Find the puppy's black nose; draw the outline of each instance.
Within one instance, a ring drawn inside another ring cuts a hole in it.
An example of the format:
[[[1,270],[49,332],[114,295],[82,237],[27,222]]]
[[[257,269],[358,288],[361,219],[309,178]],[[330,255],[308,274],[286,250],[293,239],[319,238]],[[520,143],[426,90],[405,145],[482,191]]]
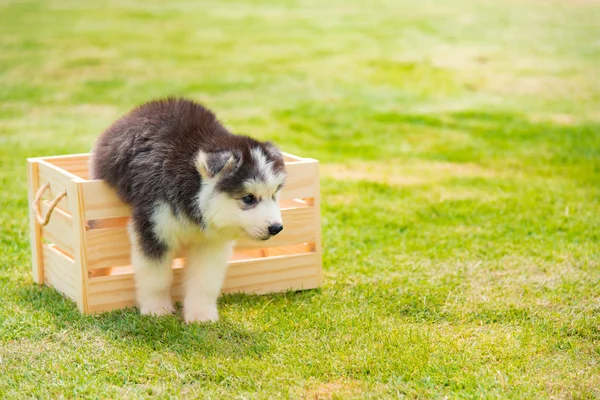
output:
[[[276,235],[283,230],[283,226],[281,224],[277,223],[269,226],[268,230],[270,235],[272,236]]]

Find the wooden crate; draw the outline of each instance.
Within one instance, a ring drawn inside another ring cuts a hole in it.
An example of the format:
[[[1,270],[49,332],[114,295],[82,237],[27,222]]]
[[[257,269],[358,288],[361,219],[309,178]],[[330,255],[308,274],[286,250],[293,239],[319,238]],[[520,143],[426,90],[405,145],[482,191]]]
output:
[[[131,211],[102,180],[88,180],[88,154],[71,155],[28,159],[28,167],[32,268],[34,282],[53,287],[76,302],[82,313],[96,313],[135,305],[133,270],[130,264],[130,244],[126,227]],[[318,164],[316,160],[284,154],[289,178],[281,195],[281,203],[284,231],[267,242],[239,241],[229,265],[227,276],[223,288],[224,292],[264,293],[317,288],[322,280],[320,205]],[[36,194],[43,186],[47,186],[39,206],[39,214],[45,215],[50,208],[53,200],[65,193],[51,214],[48,224],[43,227],[37,220],[34,206]],[[175,276],[172,292],[175,301],[181,300],[182,261],[176,258],[173,267]]]

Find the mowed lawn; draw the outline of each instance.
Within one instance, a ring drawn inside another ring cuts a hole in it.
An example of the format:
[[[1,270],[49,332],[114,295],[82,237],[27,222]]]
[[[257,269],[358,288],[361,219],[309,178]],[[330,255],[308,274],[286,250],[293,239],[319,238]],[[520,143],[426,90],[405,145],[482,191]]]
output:
[[[0,398],[180,398],[592,398],[600,396],[600,2],[591,0],[395,1],[16,1],[0,0]],[[321,160],[325,280],[321,290],[261,296],[228,295],[220,301],[220,323],[185,326],[180,315],[158,319],[140,316],[135,308],[96,316],[80,316],[74,304],[51,289],[35,286],[30,275],[25,158],[88,151],[99,133],[125,111],[147,99],[181,94],[207,103],[233,131],[276,141],[284,150]]]

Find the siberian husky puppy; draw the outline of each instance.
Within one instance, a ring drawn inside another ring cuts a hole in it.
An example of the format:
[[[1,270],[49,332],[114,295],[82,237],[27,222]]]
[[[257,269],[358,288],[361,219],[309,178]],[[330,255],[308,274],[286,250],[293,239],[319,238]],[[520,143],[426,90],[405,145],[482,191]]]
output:
[[[218,317],[217,302],[225,275],[226,267],[236,239],[246,236],[256,240],[267,240],[283,230],[278,198],[286,177],[283,156],[273,144],[232,133],[220,123],[212,112],[200,104],[185,99],[168,98],[149,102],[136,108],[119,119],[100,136],[91,154],[90,169],[92,178],[104,180],[133,211],[129,227],[131,243],[131,261],[135,270],[136,298],[141,314],[162,315],[174,312],[170,291],[173,278],[171,266],[173,257],[180,254],[185,255],[184,316],[186,322],[216,321]]]

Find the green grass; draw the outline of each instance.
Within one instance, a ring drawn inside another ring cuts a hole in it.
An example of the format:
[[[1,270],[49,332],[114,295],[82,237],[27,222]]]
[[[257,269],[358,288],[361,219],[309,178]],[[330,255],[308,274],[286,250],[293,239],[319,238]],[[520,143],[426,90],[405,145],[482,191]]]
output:
[[[216,398],[432,398],[600,398],[600,27],[600,3],[590,0],[432,1],[205,1],[34,1],[0,2],[0,366],[0,397],[71,398],[209,397]],[[209,104],[234,131],[277,141],[285,150],[321,160],[325,278],[322,290],[263,296],[225,296],[220,303],[222,321],[213,325],[183,325],[180,315],[158,319],[142,317],[134,309],[84,317],[54,290],[35,286],[30,275],[25,157],[87,152],[98,134],[123,112],[149,98],[183,94]]]

